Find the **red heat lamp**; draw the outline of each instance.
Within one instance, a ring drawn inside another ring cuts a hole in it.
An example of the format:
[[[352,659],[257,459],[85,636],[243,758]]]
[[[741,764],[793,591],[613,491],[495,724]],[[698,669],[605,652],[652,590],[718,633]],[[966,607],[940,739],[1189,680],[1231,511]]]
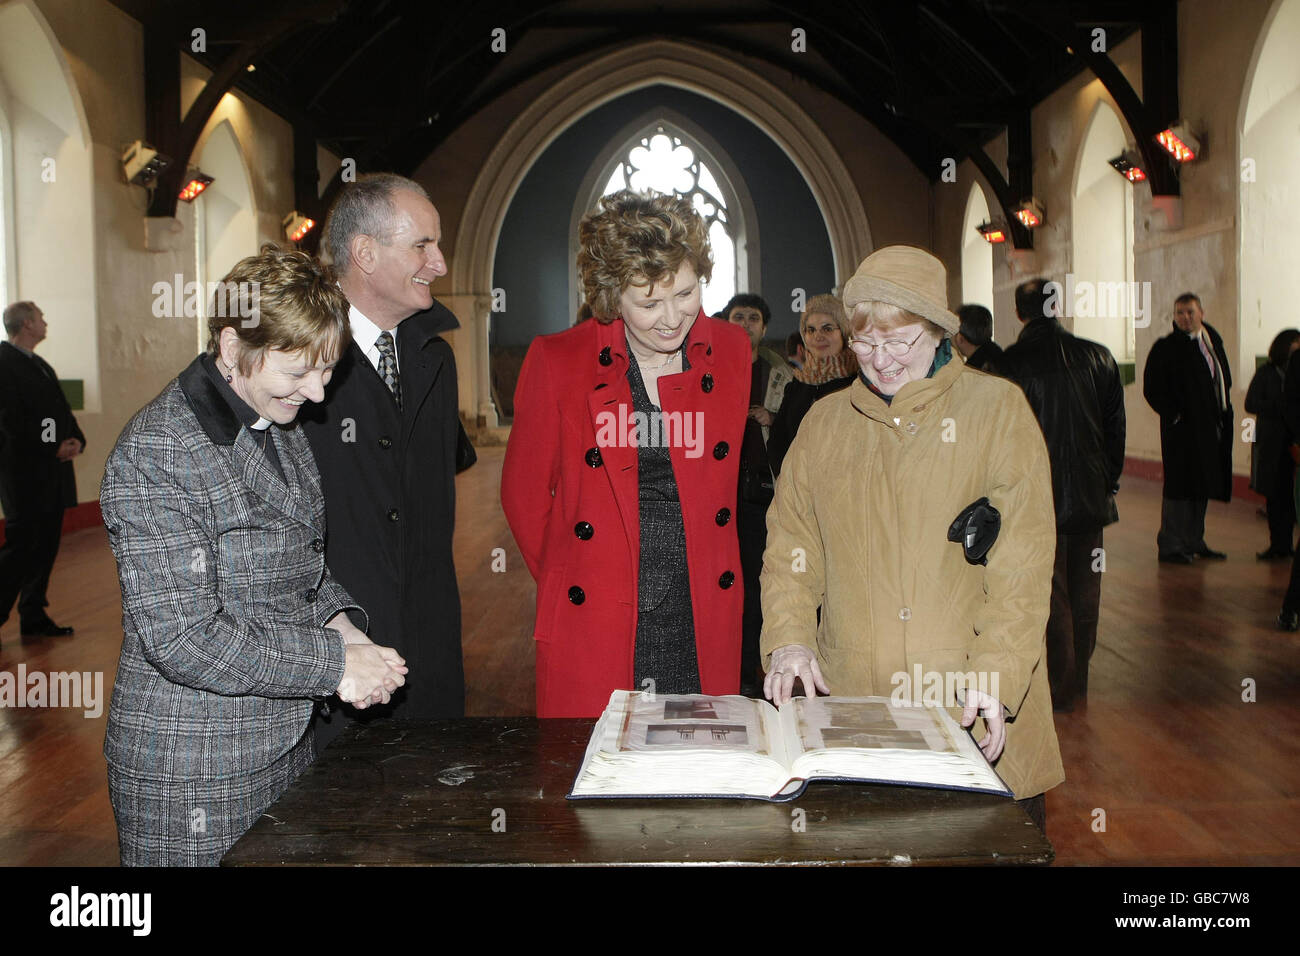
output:
[[[178,194],[179,199],[188,202],[193,202],[214,181],[214,177],[209,176],[198,170],[194,170],[190,174],[188,181]]]
[[[1140,158],[1136,151],[1126,151],[1120,155],[1108,161],[1111,166],[1131,183],[1144,182],[1147,178],[1145,171],[1140,166]]]
[[[1005,242],[1007,238],[1006,230],[1004,224],[997,224],[990,222],[986,222],[976,227],[982,237],[989,243],[994,244]]]
[[[1031,229],[1036,228],[1042,224],[1045,218],[1045,210],[1042,204],[1032,197],[1024,201],[1020,205],[1014,212],[1016,219],[1025,227]]]
[[[1200,153],[1200,142],[1191,132],[1187,122],[1179,122],[1164,130],[1156,135],[1156,141],[1179,163],[1194,161]]]
[[[317,225],[314,220],[303,215],[295,210],[284,217],[282,224],[286,237],[293,242],[298,242]]]

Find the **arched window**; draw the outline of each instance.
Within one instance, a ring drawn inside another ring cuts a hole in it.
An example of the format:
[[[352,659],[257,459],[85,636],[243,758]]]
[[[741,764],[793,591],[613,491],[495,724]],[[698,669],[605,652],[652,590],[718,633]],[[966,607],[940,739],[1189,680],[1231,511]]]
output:
[[[11,136],[3,98],[0,98],[0,310],[10,302],[10,276],[12,272],[13,227],[12,190],[10,179],[11,160],[10,153]],[[0,96],[4,89],[0,86]]]
[[[728,168],[734,168],[722,148],[689,121],[668,110],[658,110],[623,129],[598,155],[579,193],[571,234],[576,238],[578,220],[595,206],[600,197],[625,189],[669,194],[688,199],[707,224],[714,263],[712,279],[705,285],[702,306],[706,315],[720,311],[735,292],[758,290],[758,254],[754,225],[756,219],[747,191],[738,176],[728,174]],[[582,295],[575,282],[575,312]]]
[[[1256,45],[1239,115],[1240,151],[1237,157],[1239,198],[1239,346],[1234,374],[1244,385],[1255,370],[1256,357],[1265,355],[1274,336],[1285,328],[1300,326],[1295,308],[1294,273],[1300,249],[1295,223],[1300,213],[1300,158],[1297,154],[1297,131],[1300,127],[1300,65],[1295,54],[1295,42],[1300,26],[1300,0],[1282,0],[1273,4]],[[1215,316],[1210,322],[1226,321],[1226,317]]]
[[[214,126],[203,144],[198,161],[198,166],[215,180],[194,203],[196,255],[196,275],[205,291],[211,283],[220,281],[239,260],[258,252],[257,209],[241,146],[229,120],[222,120]],[[203,313],[198,318],[198,348],[201,352],[206,346],[208,335],[206,313],[210,305],[205,294],[203,298]]]
[[[961,237],[962,293],[962,304],[975,304],[984,306],[994,313],[993,290],[993,246],[978,233],[977,227],[990,219],[989,208],[982,189],[978,183],[972,183],[963,220]]]
[[[1124,152],[1129,145],[1118,114],[1105,101],[1099,101],[1082,140],[1073,195],[1072,271],[1076,290],[1092,291],[1092,296],[1066,293],[1067,316],[1063,320],[1076,335],[1104,344],[1121,364],[1135,360],[1135,306],[1139,304],[1135,292],[1134,277],[1133,186],[1109,165],[1108,160]]]
[[[82,382],[84,411],[100,412],[100,389],[96,282],[94,162],[89,126],[71,68],[54,32],[33,0],[16,0],[0,4],[0,155],[0,210],[2,214],[4,298],[35,301],[49,320],[50,332],[40,351],[66,380]]]

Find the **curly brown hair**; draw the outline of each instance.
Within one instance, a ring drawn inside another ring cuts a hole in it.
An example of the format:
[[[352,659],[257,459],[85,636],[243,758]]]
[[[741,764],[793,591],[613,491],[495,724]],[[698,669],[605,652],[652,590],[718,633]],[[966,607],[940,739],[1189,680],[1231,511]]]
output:
[[[711,277],[713,262],[705,223],[687,199],[624,190],[602,198],[596,210],[584,217],[579,227],[578,271],[585,296],[599,322],[609,323],[620,315],[620,296],[630,287],[651,285],[674,275],[684,262],[690,263],[699,279],[706,281]]]
[[[262,364],[266,351],[303,352],[312,365],[324,357],[329,362],[340,356],[350,341],[349,304],[337,284],[332,270],[304,252],[285,250],[270,242],[262,247],[260,254],[239,261],[217,287],[208,322],[209,334],[208,353],[216,357],[223,328],[233,327],[241,345],[237,365],[244,375]]]

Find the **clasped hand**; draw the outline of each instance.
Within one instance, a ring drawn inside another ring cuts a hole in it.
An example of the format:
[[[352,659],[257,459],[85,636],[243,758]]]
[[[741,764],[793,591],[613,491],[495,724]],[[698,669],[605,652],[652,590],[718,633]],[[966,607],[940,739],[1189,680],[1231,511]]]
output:
[[[408,670],[404,660],[395,649],[375,644],[362,632],[350,623],[345,616],[341,614],[328,624],[342,634],[345,644],[345,667],[342,679],[336,692],[341,700],[359,709],[364,709],[369,706],[388,703],[392,693],[405,683],[405,676]]]

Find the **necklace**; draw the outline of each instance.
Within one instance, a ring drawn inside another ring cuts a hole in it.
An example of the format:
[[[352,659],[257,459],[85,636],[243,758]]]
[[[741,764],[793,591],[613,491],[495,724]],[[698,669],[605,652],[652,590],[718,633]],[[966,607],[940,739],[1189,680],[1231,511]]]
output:
[[[674,362],[681,354],[685,343],[668,356],[667,360],[655,365],[648,365],[643,362],[632,347],[629,340],[628,345],[629,351],[636,359],[639,368],[643,370],[654,370],[665,368]]]

